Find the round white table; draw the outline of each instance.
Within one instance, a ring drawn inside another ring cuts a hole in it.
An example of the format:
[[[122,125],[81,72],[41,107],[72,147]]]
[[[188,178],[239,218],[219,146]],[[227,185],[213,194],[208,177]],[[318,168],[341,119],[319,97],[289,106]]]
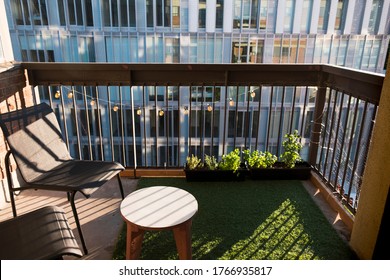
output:
[[[120,206],[121,214],[127,225],[126,259],[138,259],[140,255],[144,232],[147,230],[173,230],[176,245],[180,259],[192,259],[191,240],[191,232],[192,218],[198,210],[198,203],[194,196],[186,191],[178,188],[166,186],[154,186],[137,190],[128,195],[122,202]]]

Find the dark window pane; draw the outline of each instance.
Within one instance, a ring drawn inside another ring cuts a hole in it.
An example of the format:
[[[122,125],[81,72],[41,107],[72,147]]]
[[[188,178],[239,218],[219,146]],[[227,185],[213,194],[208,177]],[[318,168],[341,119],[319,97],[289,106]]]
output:
[[[86,10],[86,14],[87,26],[93,26],[93,19],[92,4],[92,0],[86,0],[85,5]]]
[[[128,25],[127,4],[127,0],[120,0],[120,6],[121,22],[121,26],[123,27],[127,27]]]
[[[152,0],[148,0],[146,1],[147,17],[147,27],[153,27],[153,2]]]
[[[135,5],[135,1],[129,1],[129,7],[130,27],[136,27],[136,18]]]
[[[65,25],[66,25],[65,17],[65,13],[63,0],[58,0],[59,17],[60,19],[60,25],[64,26]]]

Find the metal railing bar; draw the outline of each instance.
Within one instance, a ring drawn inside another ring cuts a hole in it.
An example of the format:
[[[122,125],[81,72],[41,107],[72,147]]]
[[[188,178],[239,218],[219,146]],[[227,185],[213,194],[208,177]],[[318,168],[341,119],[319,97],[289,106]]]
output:
[[[181,124],[180,126],[181,120],[181,109],[180,111],[181,105],[181,88],[180,83],[178,86],[177,84],[178,98],[178,114],[177,119],[178,117],[177,123],[178,139],[177,137],[178,147],[178,166],[181,166],[181,158],[180,154],[181,148]]]
[[[132,126],[132,135],[133,149],[134,171],[134,173],[137,168],[137,164],[136,141],[135,120],[135,116],[134,111],[135,113],[134,102],[134,91],[132,86],[130,86],[130,94],[131,108]]]
[[[203,161],[204,159],[204,136],[205,124],[204,126],[206,110],[204,110],[204,85],[202,85],[201,88],[201,98],[200,113],[199,111],[200,117],[199,124],[199,128],[200,136],[199,134],[200,144],[199,146],[200,150],[200,157]]]
[[[366,118],[368,105],[368,101],[363,101],[365,102],[364,105],[363,113],[360,124],[359,136],[358,139],[356,153],[355,151],[354,163],[351,176],[350,183],[348,191],[348,195],[349,197],[353,186],[353,182],[355,175],[359,158],[361,146],[361,142],[363,137],[364,125],[365,120]],[[357,191],[357,196],[355,200],[355,202],[358,198],[358,193]]]
[[[249,118],[250,120],[249,112],[249,108],[251,93],[251,85],[248,86],[249,90],[247,92],[247,103],[245,115],[245,128],[244,135],[245,133],[244,148],[247,149],[248,147],[247,142],[249,137],[249,139],[251,139],[250,130],[250,125]]]
[[[146,93],[145,90],[145,86],[146,88],[145,84],[142,88],[142,99],[141,118],[141,122],[143,119],[143,132],[144,150],[144,165],[147,166],[148,166],[147,155],[147,146],[146,121],[146,110],[145,105],[146,107],[145,98]]]
[[[300,129],[298,129],[300,135],[303,135],[304,131],[304,123],[306,116],[306,110],[308,99],[308,88],[306,85],[305,89],[305,93],[304,104],[302,113],[302,117]]]
[[[165,100],[166,112],[163,117],[164,117],[165,130],[166,136],[166,141],[165,158],[164,167],[165,167],[170,164],[169,149],[169,137],[170,129],[169,123],[170,115],[172,110],[170,110],[169,105],[168,86],[167,84],[165,87]]]
[[[160,165],[159,164],[159,159],[158,142],[158,131],[159,125],[158,116],[159,118],[157,107],[157,87],[158,86],[154,85],[154,95],[155,101],[154,99],[155,105],[155,145],[156,149],[155,153],[156,161],[156,166]]]
[[[288,130],[290,134],[292,133],[293,125],[294,116],[296,96],[297,87],[295,85],[293,93],[293,101],[291,115],[290,126]]]
[[[111,153],[112,161],[116,160],[115,159],[114,138],[113,140],[113,129],[112,125],[113,125],[112,119],[112,115],[111,98],[111,90],[109,84],[107,87],[107,92],[108,108],[109,126],[110,135]]]
[[[266,151],[269,151],[269,147],[270,129],[271,125],[272,109],[273,91],[274,87],[272,86],[271,85],[271,89],[269,101],[270,103],[269,108],[269,112],[267,130],[266,147]]]
[[[125,138],[125,134],[124,125],[125,127],[124,120],[124,115],[126,112],[124,109],[123,100],[122,85],[119,85],[119,94],[120,120],[120,128],[122,147],[121,145],[122,158],[122,162],[125,167],[126,165],[126,151]]]
[[[189,130],[188,151],[192,150],[191,149],[192,141],[192,127],[191,129],[192,121],[192,85],[190,85],[189,104],[189,113],[188,111],[189,125],[188,123]]]
[[[214,125],[215,117],[215,108],[216,98],[215,100],[216,92],[216,87],[214,84],[213,88],[212,103],[211,121],[211,134],[210,132],[211,138],[211,146],[210,155],[213,156],[214,156],[214,129],[215,123]]]
[[[75,92],[73,84],[71,88],[72,92],[72,97],[71,97],[73,102],[74,110],[75,126],[77,138],[78,144],[77,146],[79,155],[79,159],[83,159],[83,157],[81,151],[81,142],[79,130],[79,124],[77,114],[77,106],[75,98]]]
[[[225,85],[225,93],[224,97],[225,105],[224,103],[225,108],[224,113],[224,119],[223,136],[223,142],[222,153],[223,155],[226,151],[226,146],[227,128],[227,121],[229,109],[228,104],[228,94],[227,77],[227,71],[225,74],[226,78]]]
[[[235,150],[236,146],[237,135],[238,123],[238,113],[239,91],[239,87],[237,84],[236,88],[236,92],[235,109],[235,114],[234,131],[233,147]]]
[[[286,87],[284,85],[283,87],[283,92],[281,104],[280,111],[280,115],[278,132],[277,145],[277,151],[276,156],[279,157],[281,153],[281,144],[283,135],[282,134],[283,130],[284,108],[284,103],[286,91]],[[277,111],[276,109],[276,111],[275,114]],[[276,103],[277,105],[277,102]]]
[[[49,104],[51,108],[55,108],[53,106],[52,93],[51,86],[49,85],[47,86],[49,98]]]
[[[340,149],[340,153],[338,157],[339,157],[337,161],[338,161],[336,174],[335,177],[335,186],[337,186],[338,182],[338,177],[340,169],[340,165],[342,160],[344,145],[345,140],[345,136],[347,132],[346,129],[348,122],[349,115],[351,103],[351,99],[352,97],[353,96],[349,95],[347,108],[345,118],[344,126],[344,130],[342,134],[342,139]],[[342,110],[340,113],[340,119],[342,115]],[[345,94],[346,93],[343,93],[343,97]],[[343,187],[343,185],[340,186]]]
[[[70,146],[68,134],[67,120],[65,110],[65,108],[63,94],[62,86],[61,85],[59,89],[60,91],[61,105],[62,111],[62,115],[64,126],[64,136],[67,148],[70,150]]]
[[[89,159],[92,160],[93,160],[92,146],[91,141],[90,124],[89,112],[87,98],[86,89],[84,85],[83,88],[83,97],[85,110],[85,114],[87,129],[88,148],[89,155]]]
[[[258,111],[258,120],[256,129],[256,133],[255,150],[257,150],[259,149],[258,145],[259,137],[259,130],[260,126],[261,116],[262,93],[262,87],[260,84],[259,89],[259,94]]]
[[[321,122],[324,123],[323,130],[322,144],[320,154],[317,170],[320,171],[321,167],[322,159],[325,147],[326,140],[326,136],[328,125],[328,121],[330,109],[330,105],[332,98],[332,90],[326,90],[326,94],[328,94],[328,99],[326,113],[326,118]],[[326,165],[326,161],[325,160],[324,166]],[[318,96],[318,92],[317,90],[317,94]],[[326,147],[329,148],[329,146]],[[330,138],[330,133],[329,136]],[[329,89],[328,87],[327,89]]]
[[[354,99],[356,100],[355,103],[354,113],[351,130],[349,138],[349,143],[347,152],[346,157],[346,162],[343,173],[342,186],[344,186],[346,177],[347,171],[349,164],[348,164],[350,160],[350,155],[352,147],[354,137],[352,136],[356,133],[355,132],[357,117],[359,101],[361,101],[357,98]]]
[[[100,150],[101,158],[104,162],[105,155],[104,157],[104,144],[102,131],[102,127],[101,110],[100,104],[99,87],[97,86],[95,86],[96,92],[96,98],[97,112],[98,130],[99,136]]]
[[[336,133],[335,137],[334,142],[332,157],[330,165],[329,174],[329,183],[331,183],[331,175],[333,168],[334,162],[335,164],[335,159],[339,133],[340,129],[340,125],[342,114],[343,105],[344,99],[345,94],[343,92],[341,93],[340,110],[338,116],[337,124],[336,129]],[[335,178],[335,184],[333,187],[335,188],[337,185],[337,178]]]
[[[332,114],[328,140],[327,148],[323,173],[322,173],[324,178],[326,178],[326,172],[328,164],[328,159],[330,148],[332,138],[332,134],[334,122],[335,115],[336,111],[336,107],[338,96],[338,91],[333,89],[332,88],[332,92],[334,90],[335,92],[333,109]]]

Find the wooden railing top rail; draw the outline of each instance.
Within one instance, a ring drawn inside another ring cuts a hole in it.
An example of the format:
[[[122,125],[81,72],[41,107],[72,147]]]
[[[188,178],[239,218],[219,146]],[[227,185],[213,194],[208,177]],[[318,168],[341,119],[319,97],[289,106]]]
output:
[[[167,86],[171,85],[192,86],[200,85],[215,86],[246,86],[250,85],[275,86],[306,86],[331,87],[378,105],[384,78],[384,75],[324,64],[137,64],[113,63],[29,63],[21,63],[21,67],[27,70],[30,85],[123,85],[146,86]]]

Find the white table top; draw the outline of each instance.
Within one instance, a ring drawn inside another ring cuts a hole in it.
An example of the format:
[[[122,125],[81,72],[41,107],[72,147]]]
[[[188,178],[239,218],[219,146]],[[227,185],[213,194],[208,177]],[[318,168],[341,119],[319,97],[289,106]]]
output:
[[[122,202],[120,206],[120,210],[123,217],[130,222],[139,226],[149,228],[168,228],[182,223],[190,219],[198,210],[198,203],[194,196],[186,191],[178,188],[166,186],[154,186],[152,187],[143,188],[129,194]]]

